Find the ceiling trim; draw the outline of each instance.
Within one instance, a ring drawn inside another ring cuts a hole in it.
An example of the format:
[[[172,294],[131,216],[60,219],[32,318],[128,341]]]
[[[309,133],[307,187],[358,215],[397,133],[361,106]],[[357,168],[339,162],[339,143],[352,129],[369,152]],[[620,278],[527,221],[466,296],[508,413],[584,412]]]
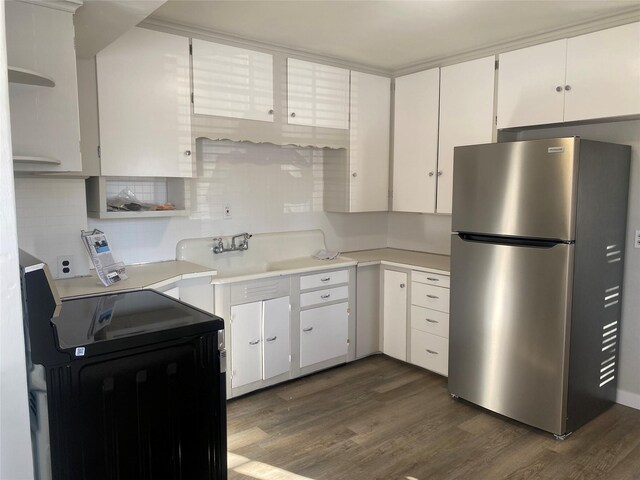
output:
[[[28,3],[57,10],[73,13],[81,6],[83,5],[83,0],[17,0],[24,3]]]
[[[394,69],[383,69],[364,64],[347,61],[343,59],[294,48],[279,44],[252,40],[239,36],[207,29],[186,23],[172,22],[150,16],[138,25],[143,27],[168,33],[228,44],[234,46],[290,56],[306,60],[319,62],[334,66],[390,77],[396,77],[432,68],[445,66],[481,58],[560,39],[572,37],[634,22],[640,21],[640,7],[634,6],[625,11],[575,24],[568,25],[541,33],[487,45],[457,54],[426,59]]]
[[[640,8],[634,7],[626,11],[608,16],[604,16],[577,24],[569,25],[538,34],[522,37],[508,41],[491,44],[458,54],[429,59],[400,67],[391,71],[394,77],[400,76],[437,67],[442,67],[501,53],[561,39],[568,38],[626,24],[640,21]]]
[[[193,25],[176,22],[172,22],[150,16],[138,25],[142,27],[188,37],[222,43],[238,47],[256,50],[274,54],[282,54],[304,60],[314,61],[329,65],[389,77],[393,76],[391,70],[373,67],[369,65],[351,62],[335,57],[320,54],[302,49],[295,49],[281,44],[257,41],[231,34],[214,31]]]

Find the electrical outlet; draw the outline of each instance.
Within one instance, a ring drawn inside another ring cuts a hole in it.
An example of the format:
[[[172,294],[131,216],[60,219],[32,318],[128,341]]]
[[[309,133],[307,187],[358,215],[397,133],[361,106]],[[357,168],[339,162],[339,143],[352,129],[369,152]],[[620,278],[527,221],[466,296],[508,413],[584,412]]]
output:
[[[64,256],[57,256],[57,264],[58,278],[69,278],[74,276],[73,271],[73,255],[68,255]]]
[[[639,249],[640,249],[640,230],[635,230],[634,244],[634,248]]]
[[[224,204],[223,217],[226,221],[227,220],[232,218],[231,205],[228,203]]]

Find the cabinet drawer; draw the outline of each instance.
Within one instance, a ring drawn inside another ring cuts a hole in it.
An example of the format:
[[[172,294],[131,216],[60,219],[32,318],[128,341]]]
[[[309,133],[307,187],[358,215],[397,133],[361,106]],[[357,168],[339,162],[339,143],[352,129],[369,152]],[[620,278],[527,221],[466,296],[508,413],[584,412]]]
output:
[[[412,281],[422,283],[429,284],[446,288],[450,288],[450,277],[445,275],[436,274],[427,272],[412,271],[411,277]]]
[[[448,375],[448,339],[427,333],[416,329],[411,329],[411,345],[410,362],[415,365],[422,367],[446,376]]]
[[[300,304],[301,308],[312,305],[331,302],[348,298],[348,286],[344,286],[320,290],[304,293],[300,295]]]
[[[412,304],[448,313],[449,311],[449,301],[450,291],[449,289],[415,282],[412,282],[411,299]]]
[[[420,306],[412,305],[411,308],[411,328],[419,330],[428,333],[434,334],[445,338],[449,338],[449,314],[434,310],[425,308]]]
[[[339,270],[337,271],[324,272],[317,274],[301,276],[300,279],[300,289],[304,290],[326,286],[340,284],[348,282],[348,270]]]

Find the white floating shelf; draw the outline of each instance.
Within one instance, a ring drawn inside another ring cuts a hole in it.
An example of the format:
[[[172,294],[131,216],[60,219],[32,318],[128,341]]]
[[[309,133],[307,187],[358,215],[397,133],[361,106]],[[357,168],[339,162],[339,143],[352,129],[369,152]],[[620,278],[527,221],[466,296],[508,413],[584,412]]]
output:
[[[112,211],[102,212],[88,211],[87,216],[91,218],[108,219],[117,219],[140,218],[155,218],[168,217],[185,216],[189,215],[189,211],[185,210],[166,210],[164,211]]]
[[[55,158],[32,156],[13,156],[13,162],[18,164],[51,165],[59,165],[61,164],[60,160],[54,159]]]
[[[14,83],[47,87],[55,87],[55,81],[51,78],[33,71],[17,67],[8,66],[8,82]]]

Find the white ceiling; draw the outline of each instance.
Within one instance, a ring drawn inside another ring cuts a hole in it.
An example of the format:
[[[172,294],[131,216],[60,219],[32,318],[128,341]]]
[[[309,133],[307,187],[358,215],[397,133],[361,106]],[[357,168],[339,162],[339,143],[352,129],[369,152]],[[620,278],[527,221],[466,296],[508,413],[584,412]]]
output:
[[[383,70],[396,71],[421,63],[427,63],[469,52],[608,17],[630,11],[640,12],[640,1],[603,0],[539,0],[535,1],[485,0],[441,0],[437,1],[417,0],[306,1],[242,0],[169,0],[152,14],[152,18],[196,27],[215,32],[334,58]]]

